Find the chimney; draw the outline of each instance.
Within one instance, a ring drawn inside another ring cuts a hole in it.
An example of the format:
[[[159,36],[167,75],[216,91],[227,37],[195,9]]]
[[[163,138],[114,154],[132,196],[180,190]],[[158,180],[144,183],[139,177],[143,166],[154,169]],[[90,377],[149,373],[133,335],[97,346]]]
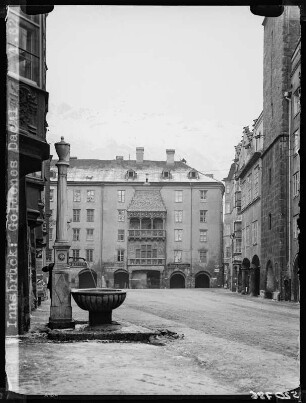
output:
[[[142,164],[143,162],[144,151],[144,147],[136,147],[136,163],[138,164]]]
[[[166,163],[168,164],[166,165],[173,165],[174,163],[174,158],[175,150],[173,149],[166,149],[167,159]]]
[[[116,160],[123,160],[124,159],[123,156],[116,156]]]

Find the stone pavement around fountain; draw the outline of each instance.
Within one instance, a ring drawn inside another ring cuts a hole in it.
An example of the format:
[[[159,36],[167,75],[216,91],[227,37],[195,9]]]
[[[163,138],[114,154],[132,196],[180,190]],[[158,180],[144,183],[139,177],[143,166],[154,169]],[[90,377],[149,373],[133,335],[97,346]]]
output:
[[[157,337],[152,343],[128,342],[87,341],[69,342],[55,342],[46,338],[46,325],[49,319],[50,301],[46,300],[33,314],[31,320],[31,331],[25,336],[18,338],[11,338],[7,340],[6,357],[7,371],[11,390],[17,393],[31,395],[169,395],[234,394],[236,389],[229,385],[221,385],[203,372],[199,373],[191,360],[180,354],[174,355],[164,347],[162,338]],[[80,310],[73,302],[73,317],[82,327],[82,322],[87,320],[88,312]],[[134,332],[138,330],[145,333],[152,330],[126,323],[126,331]]]

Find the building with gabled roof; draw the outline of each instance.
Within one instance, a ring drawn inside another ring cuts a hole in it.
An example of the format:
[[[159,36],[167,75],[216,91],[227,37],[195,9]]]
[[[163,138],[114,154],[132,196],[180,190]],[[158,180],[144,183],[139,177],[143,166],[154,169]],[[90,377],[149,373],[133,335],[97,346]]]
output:
[[[68,235],[71,242],[71,261],[77,261],[79,257],[85,258],[90,266],[98,275],[98,285],[125,288],[165,288],[210,287],[221,286],[223,282],[222,261],[222,200],[225,186],[211,175],[205,175],[181,161],[175,161],[175,150],[166,150],[167,158],[163,161],[149,161],[144,159],[144,148],[137,147],[135,160],[125,160],[121,155],[112,160],[78,159],[72,156],[67,176],[68,194]],[[51,204],[53,223],[49,235],[51,237],[50,250],[55,236],[56,198],[56,161],[51,161]],[[75,286],[79,285],[75,276]]]

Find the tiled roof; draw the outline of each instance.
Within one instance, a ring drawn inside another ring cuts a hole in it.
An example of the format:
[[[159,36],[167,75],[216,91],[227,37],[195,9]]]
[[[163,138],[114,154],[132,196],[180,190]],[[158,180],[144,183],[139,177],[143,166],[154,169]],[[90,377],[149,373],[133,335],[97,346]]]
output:
[[[165,161],[154,161],[144,160],[142,164],[137,164],[135,160],[107,160],[85,159],[70,159],[70,165],[68,169],[67,181],[74,181],[118,182],[146,182],[147,177],[149,183],[155,182],[163,182],[167,183],[176,182],[192,182],[221,183],[221,182],[206,175],[199,172],[198,178],[189,178],[188,174],[193,168],[180,161],[176,161],[172,166],[167,165]],[[137,178],[127,179],[126,174],[131,169],[137,173]],[[165,168],[170,168],[171,178],[163,178],[162,173]],[[51,162],[51,168],[55,168],[56,159]]]
[[[164,204],[159,189],[146,189],[144,190],[136,190],[133,198],[127,210],[128,211],[167,211]]]

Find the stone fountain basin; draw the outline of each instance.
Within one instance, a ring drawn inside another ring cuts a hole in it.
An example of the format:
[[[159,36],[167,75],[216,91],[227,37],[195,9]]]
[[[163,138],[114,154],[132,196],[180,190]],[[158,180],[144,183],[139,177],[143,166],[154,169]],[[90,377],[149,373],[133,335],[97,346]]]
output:
[[[82,289],[72,289],[71,293],[76,303],[81,309],[86,310],[90,312],[109,312],[118,307],[123,303],[126,297],[126,292],[119,289],[105,288],[87,288]]]

